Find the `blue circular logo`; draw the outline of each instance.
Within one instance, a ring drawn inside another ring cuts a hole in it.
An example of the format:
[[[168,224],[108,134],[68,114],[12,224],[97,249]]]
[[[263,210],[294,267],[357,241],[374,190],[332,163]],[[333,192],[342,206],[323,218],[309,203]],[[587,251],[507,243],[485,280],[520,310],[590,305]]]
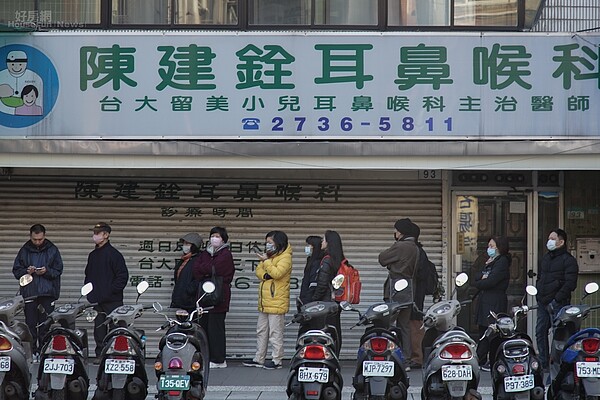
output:
[[[17,44],[0,47],[0,125],[12,128],[24,128],[35,124],[45,118],[52,110],[57,100],[59,89],[58,75],[54,66],[48,57],[40,51],[30,46]]]

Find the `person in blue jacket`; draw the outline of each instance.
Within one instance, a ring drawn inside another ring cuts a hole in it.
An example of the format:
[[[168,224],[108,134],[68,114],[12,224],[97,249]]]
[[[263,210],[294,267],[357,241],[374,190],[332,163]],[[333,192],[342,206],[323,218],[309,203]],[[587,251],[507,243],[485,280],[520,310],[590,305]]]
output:
[[[59,250],[50,240],[46,239],[46,228],[40,224],[34,224],[30,229],[30,238],[20,249],[14,261],[13,268],[13,274],[17,280],[27,274],[33,276],[33,281],[19,290],[24,298],[38,296],[26,303],[24,308],[26,322],[33,336],[32,351],[36,356],[39,352],[39,348],[48,327],[38,329],[37,327],[45,318],[44,314],[39,312],[38,305],[42,306],[47,314],[51,313],[54,309],[54,303],[60,296],[60,278],[63,271],[63,262]]]
[[[107,326],[103,324],[108,314],[123,304],[123,292],[129,279],[128,270],[123,255],[115,248],[111,244],[109,239],[112,227],[103,222],[99,222],[92,228],[93,232],[92,238],[95,244],[95,249],[89,254],[85,271],[84,283],[93,283],[93,289],[87,296],[88,302],[96,304],[94,308],[98,311],[98,315],[94,321],[94,331],[96,363],[99,359],[102,349],[102,344],[107,332]]]

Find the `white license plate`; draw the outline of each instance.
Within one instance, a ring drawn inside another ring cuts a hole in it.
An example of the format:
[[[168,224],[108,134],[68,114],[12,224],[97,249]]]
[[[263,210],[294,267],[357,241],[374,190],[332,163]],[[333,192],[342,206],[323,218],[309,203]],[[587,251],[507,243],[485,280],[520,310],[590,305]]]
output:
[[[472,379],[472,369],[470,365],[442,365],[442,381],[467,381]]]
[[[390,361],[363,361],[363,376],[375,376],[392,377],[394,374],[394,362]]]
[[[298,382],[314,382],[327,383],[329,379],[329,370],[326,368],[301,367],[300,367],[298,373]]]
[[[591,377],[596,378],[600,377],[600,362],[577,362],[576,367],[577,377]]]
[[[172,390],[180,391],[184,391],[189,389],[190,379],[189,375],[162,375],[159,380],[158,389],[162,391],[174,391]]]
[[[44,360],[43,372],[49,374],[56,373],[61,374],[72,375],[74,372],[74,359],[57,359],[49,358]]]
[[[11,358],[7,356],[2,356],[4,357],[0,357],[0,372],[6,372],[10,370],[11,364]]]
[[[504,384],[505,392],[509,393],[514,392],[528,391],[534,388],[534,375],[525,375],[523,376],[509,376],[504,378]]]
[[[105,373],[110,374],[133,374],[135,370],[135,360],[121,359],[106,359],[105,364]]]

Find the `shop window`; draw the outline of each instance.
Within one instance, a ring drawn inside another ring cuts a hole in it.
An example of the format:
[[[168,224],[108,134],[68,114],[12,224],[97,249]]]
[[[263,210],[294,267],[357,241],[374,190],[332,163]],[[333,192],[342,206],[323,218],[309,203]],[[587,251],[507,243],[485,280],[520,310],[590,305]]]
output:
[[[310,25],[311,11],[311,0],[254,0],[251,10],[250,25]]]
[[[537,20],[539,16],[540,10],[541,10],[542,0],[525,0],[525,8],[524,29],[531,29]]]
[[[177,9],[176,10],[176,24],[229,25],[236,25],[238,22],[238,13],[237,0],[176,0]]]
[[[389,0],[388,5],[388,26],[448,26],[450,23],[450,0],[432,0],[428,1],[416,0]]]
[[[170,9],[169,0],[113,0],[112,7],[112,24],[138,25],[140,24],[157,25],[170,24]],[[187,3],[186,0],[181,3]]]
[[[377,0],[314,0],[315,4],[315,25],[329,25],[338,26],[342,25],[361,26],[375,26],[378,25]]]
[[[9,28],[30,28],[34,30],[45,30],[51,28],[65,28],[69,29],[78,28],[84,28],[90,25],[96,25],[100,24],[100,0],[3,0],[0,5],[0,24],[4,25]]]
[[[517,0],[454,0],[454,26],[497,26],[516,27],[517,23]]]

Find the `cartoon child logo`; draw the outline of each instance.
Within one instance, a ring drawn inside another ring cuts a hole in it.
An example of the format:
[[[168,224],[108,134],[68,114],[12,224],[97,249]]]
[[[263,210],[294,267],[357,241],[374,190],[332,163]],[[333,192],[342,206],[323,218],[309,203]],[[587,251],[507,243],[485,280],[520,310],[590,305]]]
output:
[[[0,125],[16,128],[20,128],[30,126],[40,121],[50,112],[56,101],[58,93],[58,79],[56,71],[52,63],[45,55],[35,48],[25,45],[11,45],[0,48]],[[6,64],[2,64],[3,59]]]

